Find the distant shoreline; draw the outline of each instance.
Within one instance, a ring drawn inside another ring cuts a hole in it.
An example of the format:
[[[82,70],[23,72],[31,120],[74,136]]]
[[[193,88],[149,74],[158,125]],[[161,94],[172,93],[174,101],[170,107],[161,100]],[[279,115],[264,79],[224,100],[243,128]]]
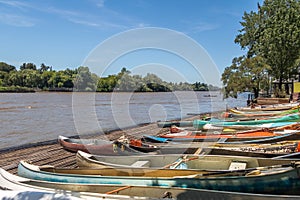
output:
[[[173,91],[114,91],[110,92],[94,91],[73,91],[73,88],[50,88],[45,90],[29,88],[27,87],[12,86],[8,87],[0,87],[0,93],[26,93],[45,92],[83,92],[87,92],[106,93],[110,93],[117,92],[124,93],[128,92],[141,93],[153,93],[157,92],[161,93],[168,92],[175,92]],[[205,91],[186,90],[174,90],[177,91],[182,91],[205,92],[218,92],[221,90]]]
[[[13,86],[9,86],[11,87],[0,87],[0,93],[35,93],[36,91],[34,89],[25,87]]]

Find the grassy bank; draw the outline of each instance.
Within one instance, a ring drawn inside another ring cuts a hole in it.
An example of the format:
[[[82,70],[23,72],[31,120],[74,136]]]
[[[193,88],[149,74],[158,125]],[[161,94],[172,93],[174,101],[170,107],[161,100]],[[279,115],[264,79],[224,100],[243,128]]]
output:
[[[0,93],[24,93],[35,92],[35,90],[31,88],[16,86],[11,86],[7,87],[0,87]]]

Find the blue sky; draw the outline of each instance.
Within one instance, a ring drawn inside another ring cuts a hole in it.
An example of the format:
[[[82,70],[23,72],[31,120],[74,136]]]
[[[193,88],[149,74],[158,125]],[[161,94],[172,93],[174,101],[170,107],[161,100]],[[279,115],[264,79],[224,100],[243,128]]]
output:
[[[95,47],[110,37],[131,29],[149,27],[156,27],[169,29],[183,33],[200,44],[208,53],[222,74],[225,67],[230,65],[233,58],[244,54],[238,45],[233,42],[241,27],[239,23],[245,11],[257,10],[257,1],[253,0],[150,0],[37,0],[0,0],[0,28],[1,32],[0,43],[0,60],[18,67],[24,62],[34,62],[38,67],[42,63],[52,66],[56,70],[68,68],[76,68],[80,66]],[[129,57],[124,60],[120,59],[117,64],[109,73],[116,73],[124,66],[129,68],[136,64],[134,60],[138,57]],[[190,73],[191,81],[195,80]],[[141,60],[138,65],[144,64]]]

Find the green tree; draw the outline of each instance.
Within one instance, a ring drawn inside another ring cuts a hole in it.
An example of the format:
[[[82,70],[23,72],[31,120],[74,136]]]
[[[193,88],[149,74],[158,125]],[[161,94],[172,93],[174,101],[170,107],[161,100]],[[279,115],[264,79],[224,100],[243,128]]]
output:
[[[6,86],[7,84],[9,73],[8,73],[4,71],[0,71],[0,86]]]
[[[257,98],[261,89],[266,89],[268,92],[268,70],[271,68],[265,63],[263,58],[256,56],[257,57],[248,58],[241,56],[233,59],[231,66],[225,68],[221,78],[225,87],[224,88],[224,97],[226,98],[230,96],[237,98],[237,94],[241,92],[250,91],[254,92],[255,99]]]
[[[117,90],[127,92],[132,92],[137,90],[136,82],[132,76],[128,73],[124,73],[121,78],[121,79],[118,80],[117,89]]]
[[[47,71],[52,68],[49,66],[47,66],[43,63],[42,63],[39,69],[39,70],[42,74],[44,71]]]
[[[279,88],[282,88],[282,82],[296,75],[298,69],[297,62],[300,56],[300,4],[299,0],[265,0],[262,6],[258,5],[258,11],[256,12],[245,13],[241,24],[243,28],[240,30],[240,34],[236,37],[235,42],[239,44],[244,49],[248,50],[247,55],[248,57],[257,56],[264,58],[266,63],[270,66],[269,73],[270,75],[279,80]]]
[[[40,87],[41,80],[41,76],[38,71],[31,69],[25,69],[21,71],[20,71],[23,81],[22,79],[23,85],[24,87],[35,88]]]
[[[74,79],[73,82],[74,82],[74,86],[75,90],[80,91],[96,91],[97,84],[98,78],[98,76],[90,72],[88,67],[87,67],[82,66],[78,68],[78,73]]]
[[[20,66],[20,70],[31,69],[32,70],[36,70],[37,69],[35,64],[31,63],[24,63]]]
[[[52,76],[53,76],[55,72],[53,71],[43,71],[43,73],[41,75],[41,88],[44,89],[51,88],[55,87],[53,86],[53,82],[51,81],[50,80]]]
[[[112,92],[115,88],[117,84],[118,80],[117,75],[109,75],[108,77],[104,77],[99,79],[97,83],[97,91],[100,92]]]
[[[199,82],[195,82],[192,86],[193,90],[196,91],[208,91],[208,87],[207,84]]]
[[[11,86],[24,86],[23,81],[23,77],[21,73],[22,72],[16,71],[11,71],[13,72],[9,73],[8,81],[8,85]]]
[[[15,67],[4,62],[0,62],[0,71],[10,73],[12,71],[16,71],[16,68]]]
[[[61,79],[61,78],[55,71],[47,82],[50,88],[57,88],[59,83]]]

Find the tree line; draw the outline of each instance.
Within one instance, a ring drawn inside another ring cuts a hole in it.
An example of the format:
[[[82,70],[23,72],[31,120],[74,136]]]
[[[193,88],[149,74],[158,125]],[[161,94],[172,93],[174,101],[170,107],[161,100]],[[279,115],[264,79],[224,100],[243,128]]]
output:
[[[200,82],[190,83],[185,82],[175,83],[164,81],[156,75],[149,73],[143,77],[139,75],[132,75],[130,71],[124,68],[117,74],[106,76],[108,77],[99,77],[94,73],[90,72],[88,67],[81,66],[75,69],[55,70],[50,66],[42,64],[38,67],[32,63],[23,63],[17,71],[16,67],[0,61],[0,91],[10,91],[14,92],[23,91],[84,91],[111,92],[115,91],[126,92],[167,92],[179,90],[180,91],[209,91],[219,90],[220,88]]]
[[[234,41],[235,43],[239,44],[242,49],[246,50],[246,54],[239,57],[233,58],[231,65],[225,68],[221,78],[224,85],[224,97],[232,96],[236,98],[238,93],[248,91],[253,92],[256,99],[261,91],[268,93],[272,89],[276,97],[283,97],[290,91],[285,82],[299,81],[300,65],[300,0],[264,0],[263,5],[257,4],[257,11],[245,12],[240,23],[242,27],[239,32]],[[276,82],[276,88],[271,84]]]

